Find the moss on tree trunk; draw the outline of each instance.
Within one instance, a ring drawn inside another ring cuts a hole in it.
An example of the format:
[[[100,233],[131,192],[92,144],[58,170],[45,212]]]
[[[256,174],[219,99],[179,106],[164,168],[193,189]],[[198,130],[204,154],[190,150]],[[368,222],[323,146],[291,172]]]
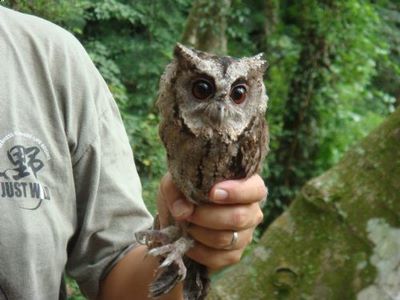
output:
[[[220,279],[216,281],[209,299],[244,299],[357,299],[362,300],[373,299],[400,299],[400,108],[379,127],[347,153],[340,163],[319,177],[312,180],[305,185],[289,209],[270,226],[250,255],[244,258],[240,264],[227,270]]]

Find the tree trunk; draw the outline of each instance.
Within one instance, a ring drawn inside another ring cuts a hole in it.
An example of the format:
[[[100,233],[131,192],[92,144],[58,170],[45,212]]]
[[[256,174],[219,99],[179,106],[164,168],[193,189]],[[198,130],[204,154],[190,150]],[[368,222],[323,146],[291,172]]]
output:
[[[383,300],[399,299],[400,295],[400,108],[379,127],[357,145],[333,168],[306,184],[288,210],[271,225],[251,254],[244,258],[240,264],[226,271],[221,279],[216,281],[209,299],[239,299],[243,300],[252,299],[333,299]]]
[[[316,99],[321,88],[326,85],[324,74],[328,68],[327,58],[330,54],[325,38],[318,33],[316,28],[311,27],[306,30],[305,35],[302,39],[302,49],[299,56],[297,68],[290,84],[283,117],[282,134],[278,138],[278,148],[274,151],[276,159],[272,162],[271,169],[280,171],[271,174],[267,181],[271,187],[270,196],[275,200],[268,204],[266,208],[268,213],[263,226],[269,225],[281,212],[283,208],[289,204],[300,187],[309,179],[315,176],[317,167],[315,162],[319,152],[320,131],[318,127],[320,99]]]
[[[229,11],[231,3],[231,0],[220,0],[216,1],[200,0],[193,1],[194,2],[188,18],[185,30],[183,35],[182,42],[197,49],[218,54],[227,54],[227,42],[226,31],[227,23],[226,16]]]
[[[275,32],[277,25],[279,21],[279,5],[280,1],[276,0],[265,0],[264,3],[265,18],[264,23],[264,42],[265,48],[268,52],[268,50],[270,43],[270,39],[271,35]]]
[[[328,55],[328,47],[323,37],[319,36],[314,30],[309,30],[300,54],[298,67],[294,75],[290,86],[283,123],[283,130],[286,134],[280,138],[276,164],[283,166],[283,173],[277,181],[283,181],[285,188],[299,187],[304,183],[303,180],[312,174],[314,161],[318,153],[319,149],[317,142],[319,140],[317,136],[318,130],[316,124],[319,116],[314,99],[315,95],[320,88],[324,85],[323,74],[327,67],[326,62],[326,58]],[[297,171],[303,172],[301,176],[297,175]],[[284,202],[288,201],[286,198]]]
[[[298,41],[301,46],[297,66],[290,83],[282,122],[282,133],[277,138],[278,147],[274,151],[275,158],[271,163],[270,169],[274,171],[267,180],[271,187],[270,195],[274,200],[267,204],[266,210],[266,218],[264,222],[264,227],[270,224],[292,200],[300,187],[309,179],[316,175],[318,168],[316,160],[321,151],[319,143],[321,131],[319,127],[321,108],[327,106],[322,102],[330,100],[319,96],[322,88],[328,85],[326,73],[333,57],[335,47],[331,46],[336,42],[326,38],[326,33],[320,29],[323,18],[316,18],[313,10],[322,8],[330,12],[334,10],[331,6],[333,0],[316,1],[296,1],[287,3],[285,19],[299,29]],[[275,1],[271,1],[270,7],[277,7]]]

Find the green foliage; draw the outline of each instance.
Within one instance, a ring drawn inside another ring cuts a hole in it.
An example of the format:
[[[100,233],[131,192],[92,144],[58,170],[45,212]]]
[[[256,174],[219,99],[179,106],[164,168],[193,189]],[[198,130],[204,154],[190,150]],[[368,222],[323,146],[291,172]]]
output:
[[[270,188],[270,207],[278,207],[278,211],[283,210],[281,199],[292,199],[299,186],[312,177],[332,166],[351,145],[365,135],[380,122],[393,108],[393,98],[372,83],[377,73],[376,65],[387,57],[388,43],[380,31],[383,25],[376,6],[366,1],[323,1],[305,0],[293,2],[280,0],[279,22],[269,40],[271,67],[268,75],[267,84],[271,101],[268,116],[272,131],[271,149],[266,176],[273,182]],[[287,179],[288,174],[293,174],[294,180],[288,185],[284,183]],[[280,159],[276,156],[286,152],[291,155]],[[298,155],[288,153],[297,147]],[[285,162],[293,158],[290,165],[285,166]],[[312,53],[308,58],[305,51]]]
[[[387,56],[380,61],[378,61],[377,68],[377,74],[374,79],[373,84],[377,92],[386,103],[398,106],[400,105],[400,2],[396,1],[389,1],[379,1],[380,5],[378,10],[382,20],[380,31],[382,36],[386,37],[389,48],[389,52]]]
[[[322,88],[317,97],[320,98],[318,110],[320,114],[318,125],[321,130],[321,148],[318,158],[319,172],[336,163],[344,151],[357,140],[364,136],[381,121],[383,116],[389,112],[390,106],[386,105],[385,100],[377,96],[384,96],[377,93],[371,88],[371,81],[376,72],[376,64],[387,55],[387,45],[384,39],[379,35],[380,19],[375,9],[362,1],[345,1],[342,5],[338,5],[332,13],[341,17],[327,16],[331,21],[326,23],[323,33],[327,38],[327,42],[334,48],[332,52],[333,58],[329,67],[324,75],[328,84]]]
[[[231,0],[210,1],[206,0],[194,0],[192,4],[192,8],[186,22],[185,30],[182,37],[182,42],[190,46],[203,51],[212,52],[220,55],[226,54],[227,50],[227,41],[226,36],[227,26],[227,17],[230,11]]]
[[[65,277],[66,282],[67,286],[67,290],[68,298],[70,300],[86,300],[87,298],[83,296],[82,295],[79,289],[79,287],[77,283],[72,279],[66,276]]]

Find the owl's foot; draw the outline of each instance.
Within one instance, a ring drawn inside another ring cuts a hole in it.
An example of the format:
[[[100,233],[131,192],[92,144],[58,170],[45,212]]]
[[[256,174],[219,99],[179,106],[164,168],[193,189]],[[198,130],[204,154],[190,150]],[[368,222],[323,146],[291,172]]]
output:
[[[136,239],[140,244],[148,246],[149,248],[153,248],[154,246],[165,245],[172,243],[175,240],[179,237],[180,233],[180,229],[176,226],[170,226],[160,230],[146,230],[140,231],[135,234]]]
[[[178,282],[182,281],[186,278],[187,270],[183,259],[186,252],[193,246],[194,242],[190,237],[182,237],[182,230],[177,226],[170,226],[160,230],[147,230],[141,231],[135,234],[136,238],[138,242],[145,245],[150,249],[148,254],[157,257],[157,256],[162,258],[162,262],[160,265],[155,278],[150,287],[149,293],[152,298],[156,298],[169,292]]]
[[[185,237],[181,237],[173,243],[169,244],[156,248],[151,249],[149,252],[150,255],[155,256],[161,256],[165,257],[165,258],[160,266],[160,268],[166,267],[174,263],[178,266],[178,270],[179,280],[183,280],[186,276],[186,268],[184,264],[182,259],[184,255],[193,245],[193,240],[189,238]]]
[[[186,251],[192,247],[194,243],[192,239],[185,237],[181,237],[173,243],[149,250],[149,254],[153,256],[160,256],[164,258],[157,272],[155,280],[152,283],[150,287],[150,296],[155,298],[167,293],[173,288],[175,287],[178,282],[182,281],[186,278],[187,270],[183,258]]]

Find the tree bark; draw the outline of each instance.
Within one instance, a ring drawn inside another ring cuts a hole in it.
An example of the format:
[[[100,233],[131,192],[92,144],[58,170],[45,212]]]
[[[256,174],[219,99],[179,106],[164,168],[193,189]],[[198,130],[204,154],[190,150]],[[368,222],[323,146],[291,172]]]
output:
[[[271,35],[275,32],[277,25],[279,21],[279,13],[280,1],[276,0],[265,0],[264,3],[265,20],[264,21],[264,41],[267,52],[270,44],[270,39]]]
[[[216,1],[200,0],[196,0],[193,4],[187,21],[185,30],[182,39],[182,43],[186,44],[200,50],[218,54],[227,54],[227,40],[226,33],[227,23],[226,16],[229,11],[231,3],[231,0],[220,0]]]
[[[327,67],[326,62],[326,58],[328,55],[328,47],[324,38],[320,36],[311,28],[307,33],[307,37],[304,41],[303,48],[300,54],[298,67],[294,75],[290,86],[283,123],[283,130],[286,134],[280,138],[277,153],[277,164],[283,166],[283,173],[278,180],[284,182],[285,187],[291,187],[302,186],[305,175],[299,176],[296,171],[297,169],[304,173],[310,174],[314,168],[314,160],[319,150],[317,142],[319,140],[317,136],[318,128],[316,125],[319,113],[314,102],[315,95],[324,84],[323,74]]]
[[[241,263],[225,272],[220,280],[216,281],[209,299],[216,300],[245,299],[334,299],[356,299],[360,300],[377,299],[383,300],[399,299],[400,293],[400,108],[378,128],[349,151],[337,165],[319,177],[312,180],[306,184],[288,210],[271,225],[251,254],[244,258]]]

